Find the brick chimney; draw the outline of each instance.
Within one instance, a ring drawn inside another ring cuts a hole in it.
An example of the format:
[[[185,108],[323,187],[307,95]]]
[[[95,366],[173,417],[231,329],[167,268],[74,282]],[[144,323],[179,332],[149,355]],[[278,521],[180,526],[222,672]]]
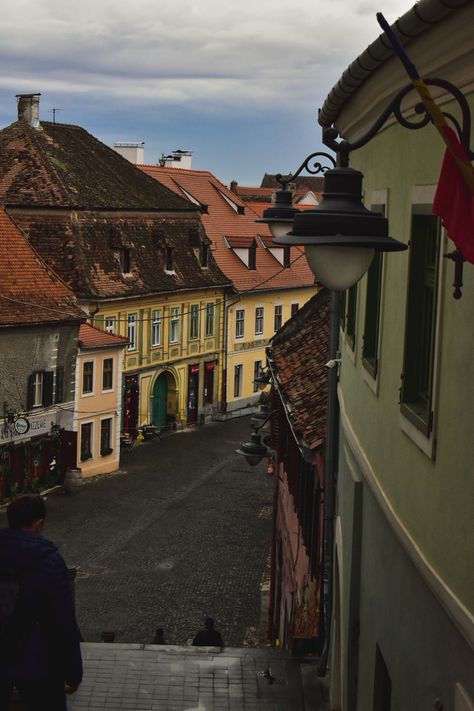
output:
[[[40,128],[39,113],[39,101],[40,93],[36,93],[34,94],[20,94],[16,95],[18,102],[18,120],[25,122],[33,128]]]

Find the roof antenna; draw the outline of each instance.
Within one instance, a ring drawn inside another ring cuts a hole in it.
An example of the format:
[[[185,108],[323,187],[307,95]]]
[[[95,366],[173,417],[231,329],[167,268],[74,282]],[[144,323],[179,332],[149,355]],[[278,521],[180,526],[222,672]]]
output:
[[[53,118],[52,143],[52,150],[54,156],[55,146],[55,132],[56,116],[56,112],[64,110],[60,108],[53,108],[48,110],[53,114]]]

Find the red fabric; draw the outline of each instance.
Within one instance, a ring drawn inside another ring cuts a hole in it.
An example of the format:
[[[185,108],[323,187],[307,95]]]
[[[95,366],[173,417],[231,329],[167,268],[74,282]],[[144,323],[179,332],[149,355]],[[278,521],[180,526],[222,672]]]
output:
[[[467,153],[458,140],[456,135],[452,129],[446,126],[442,130],[450,146],[445,153],[433,206],[433,213],[439,216],[449,236],[467,261],[474,263],[474,193],[470,188],[467,182],[469,173],[472,169]]]

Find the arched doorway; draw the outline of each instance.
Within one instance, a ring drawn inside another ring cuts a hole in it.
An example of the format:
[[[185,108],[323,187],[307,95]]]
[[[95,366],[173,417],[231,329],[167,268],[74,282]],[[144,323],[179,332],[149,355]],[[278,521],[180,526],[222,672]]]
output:
[[[151,408],[152,418],[152,424],[158,427],[163,427],[169,424],[170,416],[175,416],[177,412],[177,395],[176,382],[172,373],[168,371],[164,371],[158,377],[155,382],[153,387]]]

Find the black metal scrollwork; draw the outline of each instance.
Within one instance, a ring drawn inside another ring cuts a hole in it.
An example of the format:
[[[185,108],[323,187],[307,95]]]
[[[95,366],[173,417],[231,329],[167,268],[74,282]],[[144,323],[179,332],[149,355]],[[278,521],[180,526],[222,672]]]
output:
[[[332,167],[336,167],[336,161],[332,155],[325,152],[314,152],[308,156],[295,172],[287,175],[278,174],[274,177],[282,187],[283,190],[286,190],[289,183],[291,182],[304,171],[312,175],[316,175],[320,173],[324,174],[331,167],[327,165],[324,165],[317,159],[324,158],[328,160]]]

